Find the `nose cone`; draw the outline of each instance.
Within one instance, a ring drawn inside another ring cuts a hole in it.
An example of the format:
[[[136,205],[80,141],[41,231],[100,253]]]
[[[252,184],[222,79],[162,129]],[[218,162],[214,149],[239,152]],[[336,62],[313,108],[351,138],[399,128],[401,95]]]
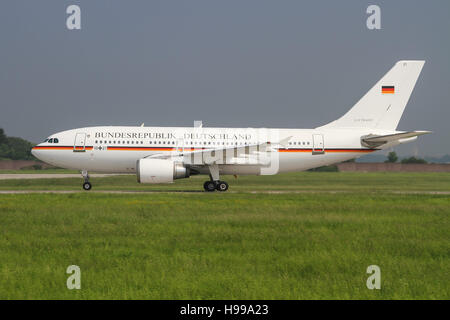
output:
[[[31,154],[35,157],[41,160],[43,160],[40,157],[40,153],[41,153],[38,147],[39,146],[36,146],[31,149]]]

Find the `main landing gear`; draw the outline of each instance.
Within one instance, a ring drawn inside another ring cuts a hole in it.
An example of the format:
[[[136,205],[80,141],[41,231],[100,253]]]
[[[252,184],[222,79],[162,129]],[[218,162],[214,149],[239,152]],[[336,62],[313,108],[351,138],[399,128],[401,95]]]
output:
[[[84,180],[83,187],[84,190],[87,191],[91,190],[92,186],[90,182],[89,181],[89,176],[87,171],[85,170],[84,169],[81,173],[83,177]]]
[[[219,180],[219,171],[218,166],[217,164],[213,164],[208,166],[210,173],[210,181],[206,181],[204,184],[204,190],[208,192],[212,192],[216,190],[222,192],[227,191],[229,187],[227,182]]]
[[[229,187],[228,183],[224,181],[217,181],[209,180],[211,181],[206,181],[203,186],[204,186],[205,191],[210,192],[212,192],[216,190],[219,191],[227,191]]]

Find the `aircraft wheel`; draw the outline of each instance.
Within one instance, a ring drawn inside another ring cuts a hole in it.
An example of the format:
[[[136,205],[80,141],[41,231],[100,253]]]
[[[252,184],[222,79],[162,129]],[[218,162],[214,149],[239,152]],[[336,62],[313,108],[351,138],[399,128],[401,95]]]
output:
[[[210,192],[215,191],[216,187],[216,184],[212,181],[207,181],[204,183],[204,187],[205,191]]]
[[[216,187],[217,190],[223,192],[223,191],[227,191],[229,187],[230,186],[226,183],[228,182],[223,181],[219,181]]]
[[[91,190],[92,186],[90,182],[86,182],[84,183],[83,184],[83,189],[87,191]]]

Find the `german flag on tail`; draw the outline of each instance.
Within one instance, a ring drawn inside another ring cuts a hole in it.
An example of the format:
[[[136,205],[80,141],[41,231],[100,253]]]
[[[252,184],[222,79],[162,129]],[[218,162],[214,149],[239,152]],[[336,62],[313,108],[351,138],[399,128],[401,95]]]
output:
[[[394,94],[395,92],[395,87],[393,86],[382,86],[382,88],[381,93],[384,94]]]

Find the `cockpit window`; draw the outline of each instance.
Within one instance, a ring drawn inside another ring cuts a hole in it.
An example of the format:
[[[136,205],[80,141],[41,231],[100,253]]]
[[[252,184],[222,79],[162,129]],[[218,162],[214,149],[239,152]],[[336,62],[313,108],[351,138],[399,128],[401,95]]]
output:
[[[45,142],[50,143],[59,143],[59,139],[57,138],[48,138],[44,140],[44,144]]]

